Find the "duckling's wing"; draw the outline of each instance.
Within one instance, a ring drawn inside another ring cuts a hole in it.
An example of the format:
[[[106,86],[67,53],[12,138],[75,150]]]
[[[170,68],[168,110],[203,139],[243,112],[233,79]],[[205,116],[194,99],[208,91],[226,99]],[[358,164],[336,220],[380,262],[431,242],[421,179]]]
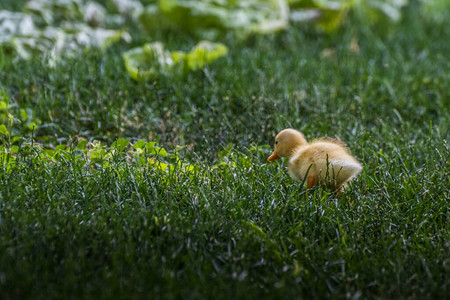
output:
[[[332,160],[330,163],[334,172],[334,173],[339,180],[337,181],[342,181],[343,183],[347,181],[355,176],[362,171],[362,167],[359,163],[354,161],[338,160]]]
[[[320,167],[320,176],[326,179],[336,181],[337,185],[339,186],[346,182],[361,172],[362,168],[361,164],[355,161],[345,160],[341,160],[333,159],[331,160],[324,160],[317,164],[322,167]]]

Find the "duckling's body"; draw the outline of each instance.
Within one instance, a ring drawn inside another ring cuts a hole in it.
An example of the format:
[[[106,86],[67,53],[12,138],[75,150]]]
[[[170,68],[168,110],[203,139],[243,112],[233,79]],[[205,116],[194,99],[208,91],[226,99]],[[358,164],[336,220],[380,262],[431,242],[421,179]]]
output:
[[[357,175],[362,169],[361,164],[350,154],[345,146],[340,141],[329,139],[319,139],[308,143],[301,132],[291,129],[286,129],[277,134],[274,153],[268,158],[269,163],[281,157],[285,157],[289,158],[288,167],[288,172],[293,179],[303,181],[306,179],[308,189],[314,186],[322,186],[336,190],[341,191],[343,185]]]

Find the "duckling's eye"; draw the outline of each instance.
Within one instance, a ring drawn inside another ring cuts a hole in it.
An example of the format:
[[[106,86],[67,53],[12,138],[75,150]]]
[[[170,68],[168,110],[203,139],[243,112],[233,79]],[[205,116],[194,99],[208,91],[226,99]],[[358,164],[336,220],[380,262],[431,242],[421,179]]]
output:
[[[275,144],[278,144],[278,141],[276,141]]]

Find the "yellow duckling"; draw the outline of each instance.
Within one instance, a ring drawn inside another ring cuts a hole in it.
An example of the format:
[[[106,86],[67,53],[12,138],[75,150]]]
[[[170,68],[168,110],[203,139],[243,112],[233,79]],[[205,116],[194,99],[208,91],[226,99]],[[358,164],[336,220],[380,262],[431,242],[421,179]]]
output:
[[[276,137],[274,151],[267,161],[272,162],[281,157],[285,157],[289,158],[288,167],[288,172],[293,179],[304,181],[306,176],[307,188],[309,189],[318,185],[333,189],[341,193],[343,185],[352,179],[362,170],[362,166],[348,151],[345,146],[339,141],[331,139],[318,139],[308,143],[302,133],[293,129],[284,129]]]

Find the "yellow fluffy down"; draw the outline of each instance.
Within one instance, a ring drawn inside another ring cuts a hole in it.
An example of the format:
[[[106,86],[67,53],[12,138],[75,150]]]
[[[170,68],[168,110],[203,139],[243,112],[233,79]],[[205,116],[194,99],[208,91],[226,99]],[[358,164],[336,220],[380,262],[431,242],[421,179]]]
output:
[[[281,157],[285,157],[289,158],[288,167],[288,172],[292,178],[301,181],[306,180],[308,189],[314,186],[323,186],[340,192],[344,184],[349,181],[361,172],[362,166],[349,152],[345,145],[339,141],[327,138],[315,140],[310,143],[308,143],[301,132],[293,129],[285,129],[276,136],[274,151],[268,159],[271,162]]]

